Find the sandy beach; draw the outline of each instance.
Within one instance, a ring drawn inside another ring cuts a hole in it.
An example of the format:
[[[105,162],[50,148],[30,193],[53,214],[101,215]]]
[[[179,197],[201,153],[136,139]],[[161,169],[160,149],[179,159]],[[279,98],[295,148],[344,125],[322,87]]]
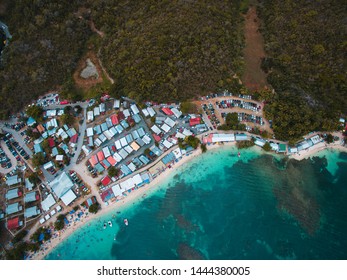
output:
[[[157,190],[158,185],[174,170],[180,166],[197,157],[202,153],[200,148],[191,152],[189,156],[183,156],[182,159],[172,165],[171,168],[167,168],[148,184],[133,191],[115,202],[108,205],[102,204],[101,208],[97,214],[88,213],[87,209],[81,210],[84,214],[76,221],[78,211],[72,216],[71,221],[67,227],[60,231],[55,231],[52,227],[52,238],[47,242],[42,245],[40,251],[33,254],[29,255],[29,259],[37,260],[41,260],[48,254],[60,243],[75,231],[92,220],[100,217],[103,215],[112,211],[118,211],[125,207],[142,199],[146,196]],[[312,156],[316,153],[325,149],[338,149],[336,150],[347,152],[347,148],[343,147],[339,144],[332,144],[328,145],[324,143],[320,143],[306,150],[296,154],[289,155],[289,158],[300,160],[308,158]],[[227,146],[235,146],[237,142],[232,142],[228,143],[225,143],[221,145],[217,144],[207,146],[207,149],[210,150]]]
[[[52,237],[49,242],[44,243],[39,251],[35,253],[30,255],[29,259],[38,260],[42,259],[48,254],[60,243],[75,231],[92,220],[98,218],[107,213],[113,211],[118,211],[125,207],[142,199],[144,195],[148,195],[153,192],[157,190],[158,185],[174,170],[178,167],[198,156],[201,154],[201,149],[198,149],[191,152],[189,156],[183,156],[181,160],[177,162],[170,168],[166,168],[164,172],[163,172],[155,178],[148,184],[135,190],[130,193],[127,193],[127,196],[123,196],[120,200],[108,205],[102,204],[100,210],[95,214],[88,213],[88,211],[84,209],[84,215],[82,215],[78,221],[70,223],[67,227],[60,231],[54,231],[53,229]],[[208,148],[211,149],[221,147],[218,145],[214,145]],[[74,221],[77,216],[73,216],[72,221]]]

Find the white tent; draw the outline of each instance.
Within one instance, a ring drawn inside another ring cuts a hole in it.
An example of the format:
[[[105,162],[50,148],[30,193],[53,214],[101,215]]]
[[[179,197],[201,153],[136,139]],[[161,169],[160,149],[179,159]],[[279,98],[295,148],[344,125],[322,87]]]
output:
[[[177,119],[178,118],[182,115],[182,112],[176,108],[172,108],[171,110]]]
[[[167,133],[170,131],[170,126],[165,123],[161,126],[161,129]]]
[[[171,118],[167,117],[165,120],[165,123],[171,127],[175,126],[176,122],[175,124],[175,120],[174,122]]]

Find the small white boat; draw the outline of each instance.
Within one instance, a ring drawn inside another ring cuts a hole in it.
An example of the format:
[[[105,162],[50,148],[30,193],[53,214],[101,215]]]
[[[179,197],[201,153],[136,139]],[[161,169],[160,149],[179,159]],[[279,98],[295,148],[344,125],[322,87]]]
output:
[[[108,224],[104,223],[103,228],[106,229],[107,225]]]
[[[108,221],[108,224],[111,228],[112,226],[112,222],[110,221]]]
[[[128,225],[128,219],[124,219],[124,223],[127,227]]]

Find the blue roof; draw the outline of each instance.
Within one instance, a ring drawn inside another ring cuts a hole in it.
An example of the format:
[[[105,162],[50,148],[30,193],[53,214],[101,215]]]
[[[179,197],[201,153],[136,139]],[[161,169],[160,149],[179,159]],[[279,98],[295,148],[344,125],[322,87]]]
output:
[[[31,126],[36,123],[35,119],[31,117],[29,117],[27,121],[27,125],[30,126]]]
[[[122,120],[121,123],[121,124],[125,129],[129,127],[129,125],[126,120]]]
[[[96,134],[101,134],[102,130],[101,132],[101,129],[100,125],[98,125],[94,127],[94,130]]]
[[[141,118],[139,114],[135,114],[134,116],[133,114],[133,118],[136,123],[140,123],[141,122]]]
[[[37,153],[44,151],[43,150],[40,144],[35,144],[34,147],[34,152]]]
[[[165,165],[175,160],[176,157],[175,156],[173,152],[170,152],[169,154],[163,157],[162,161]]]
[[[140,162],[144,162],[142,163],[145,164],[145,165],[149,163],[151,161],[144,155],[142,155],[138,158],[142,161]]]
[[[132,173],[132,172],[129,167],[123,164],[120,168],[123,174],[126,176]]]
[[[95,169],[99,172],[103,172],[105,170],[103,166],[99,163],[95,165]]]

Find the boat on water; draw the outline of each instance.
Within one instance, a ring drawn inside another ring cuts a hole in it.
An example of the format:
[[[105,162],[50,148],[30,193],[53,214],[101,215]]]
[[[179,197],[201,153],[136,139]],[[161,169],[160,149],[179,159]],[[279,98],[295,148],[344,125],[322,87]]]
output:
[[[110,221],[108,221],[108,224],[111,228],[112,226],[112,222]]]
[[[104,223],[103,228],[106,229],[107,225],[108,224]]]
[[[238,152],[238,156],[239,158],[241,154],[239,153],[241,152]]]
[[[124,223],[127,227],[128,225],[128,219],[124,219]]]

